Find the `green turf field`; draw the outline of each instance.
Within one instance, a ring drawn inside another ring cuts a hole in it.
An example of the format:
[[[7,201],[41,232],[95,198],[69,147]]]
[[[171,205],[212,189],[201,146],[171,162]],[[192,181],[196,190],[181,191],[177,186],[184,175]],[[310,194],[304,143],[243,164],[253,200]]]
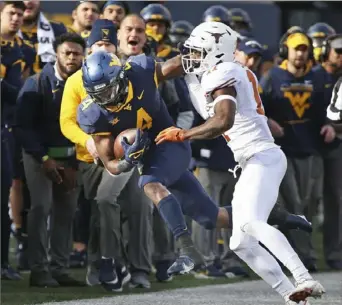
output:
[[[6,305],[39,304],[37,303],[68,300],[106,297],[107,296],[111,296],[115,293],[109,293],[105,291],[100,287],[80,287],[74,288],[70,287],[66,288],[55,288],[51,289],[43,288],[30,288],[28,285],[29,274],[23,274],[24,280],[19,282],[7,281],[1,281],[1,304]],[[190,275],[175,278],[171,283],[160,283],[156,282],[155,277],[151,275],[152,287],[149,291],[156,291],[179,288],[192,287],[207,285],[219,284],[235,282],[239,280],[233,279],[207,280],[199,280]],[[318,267],[320,271],[327,270],[323,260],[322,251],[322,238],[321,234],[314,234],[314,244],[319,258],[318,261]],[[84,280],[85,276],[85,269],[72,270],[72,275],[81,280]],[[146,289],[131,289],[126,288],[123,293],[134,293],[147,292]]]

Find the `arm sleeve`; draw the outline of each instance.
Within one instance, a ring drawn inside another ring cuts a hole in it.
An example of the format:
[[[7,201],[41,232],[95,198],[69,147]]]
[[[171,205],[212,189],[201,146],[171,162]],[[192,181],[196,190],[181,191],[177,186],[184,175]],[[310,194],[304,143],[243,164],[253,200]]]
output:
[[[341,122],[342,120],[342,76],[336,83],[333,90],[332,95],[331,102],[327,109],[327,118],[332,121],[335,122]]]
[[[81,78],[71,76],[66,82],[63,94],[61,106],[60,117],[60,123],[62,134],[72,142],[85,147],[86,142],[89,138],[89,135],[83,131],[80,127],[77,122],[77,109],[82,100],[82,91],[80,87],[82,86],[82,82]]]
[[[41,112],[43,108],[42,103],[43,98],[42,94],[38,91],[37,80],[37,76],[35,76],[27,79],[27,80],[22,88],[19,93],[17,101],[16,118],[17,125],[16,129],[16,133],[20,140],[20,142],[23,148],[27,153],[32,155],[38,162],[42,162],[42,157],[47,154],[47,150],[42,143],[41,135],[36,127],[42,115]]]

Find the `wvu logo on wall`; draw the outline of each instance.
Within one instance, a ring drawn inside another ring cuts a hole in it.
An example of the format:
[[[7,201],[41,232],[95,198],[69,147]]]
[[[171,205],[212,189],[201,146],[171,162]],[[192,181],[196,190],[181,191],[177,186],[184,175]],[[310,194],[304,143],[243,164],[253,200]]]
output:
[[[286,88],[282,88],[282,91],[284,91],[284,97],[289,99],[290,102],[298,118],[301,119],[304,115],[306,110],[310,108],[311,106],[309,102],[307,101],[311,98],[312,94],[312,89],[313,91],[312,85],[305,85],[301,84],[299,88],[299,86],[293,86]],[[302,91],[303,92],[298,92],[298,91]]]

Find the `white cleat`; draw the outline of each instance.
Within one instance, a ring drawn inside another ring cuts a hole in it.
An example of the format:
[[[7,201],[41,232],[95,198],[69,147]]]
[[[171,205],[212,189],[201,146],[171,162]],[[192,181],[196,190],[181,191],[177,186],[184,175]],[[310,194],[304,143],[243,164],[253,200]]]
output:
[[[298,284],[297,285],[294,291],[290,294],[289,299],[290,300],[297,303],[301,301],[305,301],[307,297],[320,298],[321,298],[325,291],[324,287],[317,281],[313,280],[307,280],[303,282]]]

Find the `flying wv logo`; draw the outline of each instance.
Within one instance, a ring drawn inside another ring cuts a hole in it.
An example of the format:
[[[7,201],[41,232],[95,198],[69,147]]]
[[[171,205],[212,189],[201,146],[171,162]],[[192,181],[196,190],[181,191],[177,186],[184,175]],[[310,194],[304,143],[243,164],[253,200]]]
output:
[[[311,92],[306,92],[298,93],[300,92],[295,93],[287,91],[288,92],[284,92],[284,97],[288,98],[293,108],[296,113],[298,118],[301,119],[303,116],[306,110],[310,108],[311,105],[306,101],[311,97]]]

